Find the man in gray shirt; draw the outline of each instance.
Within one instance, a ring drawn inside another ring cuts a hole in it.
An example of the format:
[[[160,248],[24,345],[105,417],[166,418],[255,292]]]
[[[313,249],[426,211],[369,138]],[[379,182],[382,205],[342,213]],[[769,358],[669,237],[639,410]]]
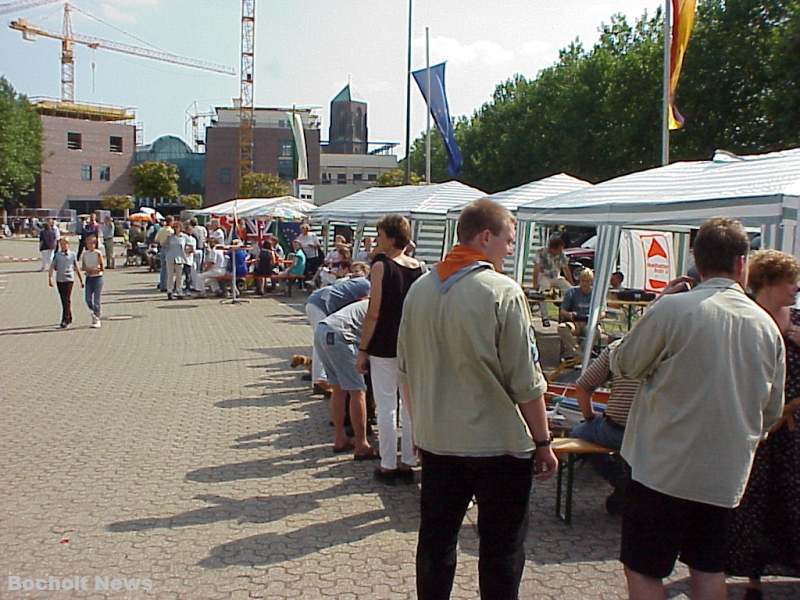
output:
[[[355,367],[362,330],[369,302],[365,299],[348,305],[324,319],[316,326],[314,342],[316,353],[322,361],[329,383],[332,387],[331,405],[335,430],[334,453],[354,450],[356,460],[378,458],[377,454],[367,441],[366,434],[366,384],[363,376],[357,372]],[[350,416],[354,434],[352,441],[347,438],[344,431],[345,402],[349,393],[350,399]]]
[[[631,407],[621,452],[632,468],[632,480],[627,490],[622,529],[621,551],[631,600],[650,600],[666,598],[662,580],[672,572],[677,557],[689,567],[694,600],[725,599],[726,532],[732,509],[738,505],[746,486],[756,447],[782,413],[786,353],[780,331],[770,316],[745,294],[749,240],[740,222],[728,219],[712,219],[701,226],[694,244],[694,257],[703,282],[688,293],[665,296],[652,306],[611,355],[611,369],[619,376],[643,382],[637,397]],[[683,277],[670,285],[667,291],[685,289]]]
[[[106,268],[115,269],[114,258],[114,242],[115,224],[110,216],[106,216],[101,227],[101,231],[105,252]]]

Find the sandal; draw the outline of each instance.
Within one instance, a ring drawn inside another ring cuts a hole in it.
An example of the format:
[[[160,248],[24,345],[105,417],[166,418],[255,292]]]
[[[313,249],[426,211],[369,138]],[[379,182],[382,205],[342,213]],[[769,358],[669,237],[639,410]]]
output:
[[[348,441],[345,445],[338,447],[334,445],[333,448],[333,453],[336,454],[348,452],[354,450],[354,446],[352,441]]]
[[[354,452],[354,460],[357,461],[376,460],[380,459],[379,453],[374,447],[370,447],[370,449],[363,453]]]

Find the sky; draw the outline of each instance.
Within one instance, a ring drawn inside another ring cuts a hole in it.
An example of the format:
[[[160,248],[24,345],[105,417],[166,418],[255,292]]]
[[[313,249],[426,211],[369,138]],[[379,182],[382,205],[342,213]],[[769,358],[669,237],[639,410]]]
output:
[[[312,106],[322,117],[322,139],[328,139],[329,101],[350,80],[355,97],[368,102],[369,139],[375,142],[403,142],[405,134],[406,63],[408,0],[256,0],[255,106]],[[590,47],[598,38],[598,28],[616,12],[626,15],[631,23],[646,11],[651,15],[664,0],[423,0],[413,0],[413,69],[425,67],[425,26],[430,28],[431,64],[446,60],[446,86],[452,116],[469,115],[490,99],[496,85],[519,72],[529,78],[558,59],[558,51],[577,38]],[[75,52],[76,101],[134,107],[147,144],[160,135],[173,134],[189,140],[188,116],[192,111],[209,112],[213,106],[230,104],[239,94],[238,78],[77,45]],[[239,71],[241,1],[237,0],[74,0],[73,31],[138,46],[150,46],[181,55],[227,65]],[[6,25],[18,16],[51,31],[61,31],[62,5],[52,4],[0,16],[0,71],[21,94],[57,98],[60,93],[60,43],[43,37],[30,43]],[[412,91],[412,141],[425,127],[425,104],[414,84]]]

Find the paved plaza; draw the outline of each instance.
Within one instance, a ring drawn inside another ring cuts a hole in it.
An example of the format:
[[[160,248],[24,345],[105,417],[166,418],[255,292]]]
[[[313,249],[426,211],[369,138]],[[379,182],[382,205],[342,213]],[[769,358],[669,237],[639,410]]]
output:
[[[303,297],[248,297],[252,302],[234,307],[209,298],[169,302],[154,290],[155,276],[138,267],[107,271],[103,299],[104,327],[92,330],[80,289],[73,291],[74,326],[59,331],[60,308],[56,291],[48,288],[38,263],[2,262],[0,266],[0,461],[0,598],[83,598],[234,599],[275,598],[412,599],[419,486],[386,487],[371,480],[375,463],[358,463],[332,452],[326,400],[314,395],[288,363],[292,353],[307,353],[310,334],[303,310]],[[589,468],[578,468],[572,527],[565,526],[554,515],[555,481],[535,485],[521,597],[560,600],[624,598],[624,578],[618,561],[619,520],[606,515],[601,505],[609,489]],[[477,598],[477,509],[472,508],[462,529],[454,598]],[[33,257],[37,248],[32,241],[0,241],[0,256]],[[800,598],[800,584],[784,580],[767,584],[768,598]],[[680,568],[671,582],[670,597],[686,597],[686,570]],[[79,589],[15,591],[15,585],[39,579],[51,586]]]

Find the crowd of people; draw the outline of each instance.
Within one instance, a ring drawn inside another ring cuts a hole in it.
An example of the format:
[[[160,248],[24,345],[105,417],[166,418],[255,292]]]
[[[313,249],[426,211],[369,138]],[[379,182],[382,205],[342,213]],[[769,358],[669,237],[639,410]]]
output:
[[[223,284],[251,271],[266,274],[264,286],[292,276],[304,279],[336,274],[308,297],[305,310],[312,328],[312,382],[330,393],[333,453],[352,453],[354,461],[379,460],[372,476],[383,485],[411,484],[421,463],[421,515],[417,552],[417,589],[419,598],[449,598],[455,571],[457,534],[471,500],[478,502],[480,545],[479,579],[482,598],[516,598],[525,560],[524,546],[533,480],[549,478],[557,468],[545,406],[546,381],[540,365],[528,300],[520,285],[502,273],[503,260],[513,252],[515,222],[509,211],[485,198],[467,205],[457,223],[458,244],[430,271],[412,256],[411,225],[402,215],[388,215],[377,223],[377,237],[355,253],[342,237],[325,257],[319,240],[305,226],[287,256],[271,236],[250,251],[213,220],[209,227],[168,219],[148,232],[159,246],[162,290],[171,298]],[[768,575],[800,576],[800,514],[794,501],[800,491],[800,430],[800,311],[794,309],[800,278],[798,259],[775,250],[750,251],[748,236],[740,222],[714,218],[701,226],[693,243],[695,272],[672,281],[626,336],[606,346],[579,376],[576,387],[583,420],[570,434],[619,452],[618,456],[599,455],[590,459],[613,489],[605,504],[609,513],[622,515],[620,556],[633,600],[666,598],[663,579],[671,574],[678,559],[689,567],[693,599],[726,598],[726,575],[748,577],[747,600],[762,598],[761,579]],[[45,224],[41,240],[45,251],[56,242],[47,271],[62,300],[62,328],[73,322],[69,297],[76,278],[83,288],[94,327],[100,327],[102,279],[108,260],[98,248],[101,227],[87,233],[77,254]],[[577,352],[577,332],[590,303],[593,275],[587,270],[565,287],[559,315],[570,350]],[[533,276],[538,287],[572,281],[557,240],[540,253]],[[595,389],[610,386],[610,396],[602,414],[591,401]],[[370,436],[369,397],[374,400],[377,445]],[[622,285],[622,275],[614,272],[611,284]]]
[[[800,481],[798,466],[800,402],[800,313],[793,308],[800,278],[800,265],[794,257],[772,250],[749,253],[749,239],[739,222],[715,218],[701,227],[694,243],[695,272],[672,281],[629,334],[605,347],[577,380],[578,401],[585,420],[569,434],[620,452],[618,456],[599,455],[590,459],[613,489],[605,503],[609,513],[622,515],[621,557],[631,599],[666,598],[663,582],[679,559],[689,567],[693,599],[726,598],[725,575],[748,577],[747,600],[762,598],[760,582],[763,575],[800,575],[800,515],[794,503]],[[448,598],[455,570],[457,533],[471,499],[476,499],[480,513],[480,586],[482,598],[516,598],[521,577],[532,480],[551,476],[556,467],[543,395],[548,386],[541,372],[527,299],[519,286],[499,271],[513,247],[515,224],[510,214],[493,202],[481,200],[466,207],[458,223],[458,245],[426,275],[405,251],[411,231],[403,217],[389,216],[378,223],[378,236],[369,271],[352,275],[310,295],[306,309],[313,331],[313,381],[332,387],[333,452],[352,452],[355,460],[380,459],[373,477],[387,486],[415,481],[412,468],[421,461],[421,517],[417,553],[417,589],[419,598]],[[591,293],[592,273],[586,270],[575,285],[565,286],[560,318],[564,324],[578,325]],[[557,243],[543,251],[555,258],[551,271],[543,266],[536,276],[569,281]],[[370,376],[377,416],[378,449],[367,435],[367,372]],[[608,384],[611,392],[603,412],[591,402],[593,391]],[[344,428],[348,397],[352,436]],[[612,288],[622,285],[622,273],[613,273]],[[396,424],[399,409],[402,427],[399,445]]]

